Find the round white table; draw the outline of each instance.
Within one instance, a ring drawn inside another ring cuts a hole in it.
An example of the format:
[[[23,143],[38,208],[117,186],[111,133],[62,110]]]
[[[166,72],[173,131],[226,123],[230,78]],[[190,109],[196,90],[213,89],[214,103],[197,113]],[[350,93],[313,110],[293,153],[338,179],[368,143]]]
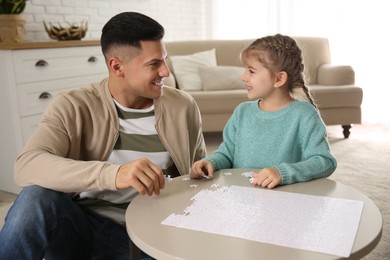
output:
[[[234,185],[252,187],[247,178],[243,178],[241,173],[252,169],[230,169],[216,172],[213,179],[192,179],[188,181],[183,181],[183,175],[169,182],[159,196],[137,196],[130,204],[126,212],[126,225],[128,233],[133,243],[140,249],[156,259],[265,259],[278,259],[321,260],[338,259],[336,256],[315,252],[242,239],[169,226],[160,223],[173,212],[181,214],[190,203],[190,198],[203,189],[208,189],[212,183],[227,186]],[[335,181],[325,178],[307,182],[277,187],[276,190],[305,194],[364,201],[363,210],[355,241],[349,259],[359,259],[368,254],[379,243],[382,233],[382,216],[376,205],[367,196],[353,188]],[[224,178],[220,172],[230,172],[233,174],[228,178]],[[200,185],[195,188],[188,188],[192,184]]]

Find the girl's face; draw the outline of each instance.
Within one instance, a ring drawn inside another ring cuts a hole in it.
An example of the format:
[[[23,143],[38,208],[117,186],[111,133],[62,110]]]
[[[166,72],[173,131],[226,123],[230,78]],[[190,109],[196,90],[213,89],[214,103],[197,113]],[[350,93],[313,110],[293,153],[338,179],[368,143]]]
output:
[[[258,59],[256,55],[247,55],[245,61],[246,65],[244,73],[241,78],[245,85],[248,92],[247,97],[251,99],[265,98],[271,95],[275,89],[274,87],[275,83],[275,78],[268,69],[263,66],[263,65]]]

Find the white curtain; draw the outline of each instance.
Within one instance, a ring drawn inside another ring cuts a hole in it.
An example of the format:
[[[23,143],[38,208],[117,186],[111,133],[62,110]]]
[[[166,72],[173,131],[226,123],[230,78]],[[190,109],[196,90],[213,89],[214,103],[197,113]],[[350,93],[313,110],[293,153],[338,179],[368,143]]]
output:
[[[232,39],[257,38],[269,34],[281,33],[298,36],[313,36],[328,37],[330,45],[333,64],[351,65],[354,69],[356,77],[356,84],[364,89],[363,106],[363,123],[370,124],[390,124],[390,102],[389,98],[390,90],[390,50],[389,39],[390,29],[390,18],[387,0],[328,0],[324,1],[314,0],[216,0],[215,8],[214,37],[220,39]]]

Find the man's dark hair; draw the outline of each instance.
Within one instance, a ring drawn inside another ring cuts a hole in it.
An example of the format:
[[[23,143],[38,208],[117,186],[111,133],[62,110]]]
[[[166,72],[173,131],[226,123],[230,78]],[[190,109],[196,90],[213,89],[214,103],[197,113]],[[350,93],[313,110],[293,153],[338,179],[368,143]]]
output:
[[[123,12],[111,18],[105,25],[102,30],[101,41],[101,46],[103,54],[104,54],[108,51],[110,47],[115,45],[120,46],[133,46],[139,48],[141,47],[140,42],[142,40],[161,40],[163,37],[165,32],[163,26],[153,19],[147,16],[140,13],[134,12]]]

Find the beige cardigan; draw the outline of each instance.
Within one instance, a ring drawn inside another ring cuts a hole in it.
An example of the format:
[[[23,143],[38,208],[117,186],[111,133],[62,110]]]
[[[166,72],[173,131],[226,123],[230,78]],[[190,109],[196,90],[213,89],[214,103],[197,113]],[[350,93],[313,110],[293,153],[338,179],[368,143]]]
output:
[[[107,79],[87,87],[59,94],[51,103],[45,112],[38,128],[26,144],[17,159],[15,165],[15,182],[22,187],[33,184],[59,191],[73,193],[77,193],[88,190],[116,190],[115,180],[119,165],[112,164],[106,161],[110,154],[118,137],[119,121],[114,103],[108,88]],[[169,153],[181,175],[188,174],[193,162],[202,158],[207,154],[201,127],[201,119],[199,110],[193,98],[185,92],[169,87],[164,87],[163,95],[154,100],[157,132],[163,144]]]

